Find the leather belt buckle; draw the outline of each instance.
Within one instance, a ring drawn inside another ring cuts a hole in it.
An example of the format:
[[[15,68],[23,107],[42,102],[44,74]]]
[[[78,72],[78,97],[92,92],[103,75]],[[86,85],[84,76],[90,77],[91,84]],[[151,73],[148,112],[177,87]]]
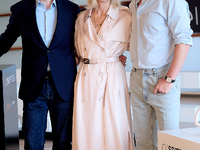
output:
[[[89,59],[85,58],[84,59],[84,64],[89,64]]]

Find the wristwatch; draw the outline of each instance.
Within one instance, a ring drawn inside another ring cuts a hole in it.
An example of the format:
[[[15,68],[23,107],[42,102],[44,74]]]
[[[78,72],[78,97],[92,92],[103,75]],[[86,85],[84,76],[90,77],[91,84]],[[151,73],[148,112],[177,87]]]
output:
[[[167,83],[174,83],[176,81],[174,80],[170,77],[169,76],[165,76],[165,79]]]

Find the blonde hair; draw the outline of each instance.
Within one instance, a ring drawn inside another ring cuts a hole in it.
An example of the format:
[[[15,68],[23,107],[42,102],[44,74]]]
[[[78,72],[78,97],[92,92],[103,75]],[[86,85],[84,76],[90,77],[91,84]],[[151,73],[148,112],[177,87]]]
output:
[[[97,0],[87,0],[87,5],[88,3],[87,8],[87,9],[91,9],[96,7],[97,5]],[[111,6],[112,4],[114,8],[120,6],[120,0],[110,0],[111,2]]]

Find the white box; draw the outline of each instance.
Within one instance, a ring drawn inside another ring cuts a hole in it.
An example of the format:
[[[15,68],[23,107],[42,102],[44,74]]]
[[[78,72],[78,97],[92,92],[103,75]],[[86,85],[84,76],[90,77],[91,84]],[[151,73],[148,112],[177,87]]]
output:
[[[194,128],[190,128],[184,129],[172,130],[158,131],[158,150],[200,150],[200,128],[198,127]]]
[[[200,106],[198,105],[185,105],[181,104],[180,107],[180,120],[178,121],[183,122],[194,122],[195,118],[195,115],[197,110]],[[199,120],[197,121],[200,121],[200,117]]]

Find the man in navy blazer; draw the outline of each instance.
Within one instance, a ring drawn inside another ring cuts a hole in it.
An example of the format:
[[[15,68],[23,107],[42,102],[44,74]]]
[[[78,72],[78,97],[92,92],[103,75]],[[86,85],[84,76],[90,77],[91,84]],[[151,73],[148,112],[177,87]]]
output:
[[[53,140],[53,149],[58,150],[71,149],[72,119],[73,97],[74,83],[77,70],[76,67],[76,63],[74,53],[74,29],[75,21],[79,12],[79,6],[67,0],[22,0],[11,7],[12,14],[10,17],[9,23],[6,30],[0,37],[0,56],[9,51],[9,50],[19,36],[21,36],[23,49],[22,55],[21,80],[19,94],[19,98],[23,100],[23,125],[22,129],[25,137],[25,149],[34,150],[42,150],[44,147],[45,140],[44,136],[46,128],[47,113],[49,109],[52,126]],[[50,41],[46,39],[51,38]]]

